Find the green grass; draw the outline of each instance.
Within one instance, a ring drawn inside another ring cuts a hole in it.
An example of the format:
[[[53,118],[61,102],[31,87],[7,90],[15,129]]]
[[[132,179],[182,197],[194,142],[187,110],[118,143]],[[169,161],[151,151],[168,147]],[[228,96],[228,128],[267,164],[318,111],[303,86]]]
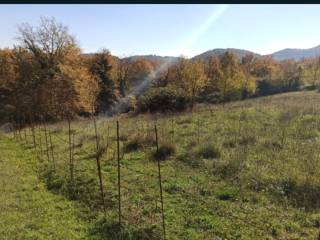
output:
[[[0,183],[1,187],[0,202],[0,210],[1,214],[0,221],[0,238],[4,240],[29,240],[44,239],[48,240],[73,239],[101,239],[90,232],[94,227],[89,223],[89,219],[84,220],[82,216],[84,209],[80,209],[77,203],[68,200],[63,196],[54,194],[48,191],[44,183],[37,177],[37,165],[34,161],[29,149],[19,146],[7,137],[0,135]]]
[[[159,146],[174,146],[174,150],[161,161],[167,239],[317,239],[320,223],[320,114],[320,94],[315,92],[297,92],[230,103],[224,106],[214,105],[198,106],[194,111],[171,116],[157,115],[121,116],[120,121],[121,177],[122,227],[120,231],[117,225],[117,182],[116,119],[98,118],[99,142],[104,149],[102,157],[102,174],[107,212],[106,222],[102,218],[102,202],[100,197],[95,156],[94,128],[90,120],[78,120],[71,123],[74,133],[74,164],[75,178],[74,182],[70,182],[67,124],[63,122],[48,125],[52,135],[55,169],[50,150],[48,159],[46,150],[44,132],[37,130],[36,140],[39,145],[41,133],[42,151],[38,161],[24,159],[32,153],[24,148],[32,146],[32,139],[27,128],[28,144],[23,140],[19,141],[22,147],[13,144],[9,136],[3,137],[4,141],[11,146],[7,152],[15,162],[28,162],[28,168],[18,170],[27,176],[35,176],[27,169],[36,168],[39,174],[38,184],[43,185],[43,191],[54,199],[60,199],[65,202],[51,201],[47,205],[61,203],[66,209],[71,220],[66,221],[73,226],[74,221],[81,221],[82,231],[75,231],[78,235],[69,239],[75,239],[83,233],[84,239],[89,239],[92,235],[106,239],[162,239],[161,211],[158,181],[157,163],[154,159],[155,150],[154,123],[158,125]],[[33,183],[25,183],[29,191],[33,192]],[[46,210],[58,214],[52,207],[46,206]],[[34,233],[46,231],[42,225]],[[53,221],[54,216],[46,216],[46,221]],[[8,165],[8,170],[13,171],[16,167]],[[11,225],[17,221],[20,225],[24,222],[13,219]],[[17,196],[13,195],[10,201],[17,201]],[[12,186],[11,190],[15,192],[19,186]],[[65,239],[68,234],[61,231]],[[31,213],[32,217],[36,217],[36,213]]]

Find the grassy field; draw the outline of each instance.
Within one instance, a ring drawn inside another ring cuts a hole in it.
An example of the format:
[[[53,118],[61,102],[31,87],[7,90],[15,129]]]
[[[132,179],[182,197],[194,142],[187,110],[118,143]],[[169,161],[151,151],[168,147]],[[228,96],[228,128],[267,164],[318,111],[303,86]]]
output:
[[[0,202],[0,210],[1,214],[0,221],[0,239],[7,240],[64,239],[100,239],[94,238],[94,234],[90,234],[90,224],[79,217],[83,210],[80,211],[79,204],[68,200],[63,196],[52,193],[48,191],[43,181],[38,178],[38,172],[33,158],[27,149],[18,145],[4,136],[0,134],[0,183],[1,187]]]
[[[320,147],[320,92],[295,92],[219,105],[199,105],[194,111],[173,115],[155,115],[119,116],[122,224],[118,227],[118,178],[117,157],[116,118],[98,118],[97,122],[106,215],[103,211],[96,165],[96,138],[92,119],[79,119],[71,122],[72,155],[74,164],[74,181],[70,177],[70,157],[68,124],[64,122],[48,125],[35,127],[36,152],[33,146],[32,129],[23,130],[14,137],[12,133],[0,136],[1,145],[0,180],[5,190],[1,195],[0,209],[3,214],[0,220],[0,235],[8,239],[162,239],[162,224],[159,188],[157,157],[161,157],[161,166],[165,222],[167,239],[318,239],[320,223]],[[158,131],[160,148],[157,155],[154,128],[156,123]]]

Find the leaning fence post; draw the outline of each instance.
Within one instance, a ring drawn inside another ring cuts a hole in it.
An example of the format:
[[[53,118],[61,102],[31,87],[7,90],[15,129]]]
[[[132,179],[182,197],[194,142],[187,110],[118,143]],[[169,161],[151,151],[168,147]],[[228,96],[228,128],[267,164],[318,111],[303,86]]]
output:
[[[198,116],[197,123],[197,138],[199,144],[200,141],[200,120]]]
[[[12,130],[13,138],[14,139],[16,140],[16,135],[15,126],[15,122],[13,117],[11,117],[11,123],[12,121],[11,130]]]
[[[28,145],[28,141],[26,127],[26,118],[24,113],[23,116],[23,127],[24,137],[26,145]]]
[[[171,122],[171,141],[173,144],[174,140],[174,121],[172,117]]]
[[[96,158],[97,168],[99,180],[100,188],[100,192],[103,205],[103,208],[105,216],[106,216],[106,210],[105,199],[104,195],[103,184],[101,170],[100,157],[102,153],[101,153],[99,145],[99,140],[98,136],[96,120],[94,116],[92,116],[93,121],[94,125],[95,134],[96,150]]]
[[[21,122],[20,113],[18,116],[18,132],[20,141],[22,141],[21,128]]]
[[[56,164],[55,163],[54,153],[54,149],[53,151],[54,145],[53,144],[51,134],[49,129],[48,131],[49,139],[51,152],[52,158],[53,169],[55,169],[56,165],[55,167]]]
[[[40,153],[40,157],[42,158],[43,149],[42,146],[42,135],[41,124],[38,125],[39,133],[39,139]]]
[[[74,166],[74,154],[75,148],[74,141],[76,140],[74,140],[76,132],[73,132],[72,135],[72,161]]]
[[[158,165],[158,169],[159,187],[160,191],[161,205],[162,215],[163,233],[163,238],[164,240],[166,239],[165,222],[163,198],[162,182],[161,177],[161,171],[160,160],[159,158],[157,159]],[[157,125],[155,124],[154,128],[156,141],[156,148],[157,154],[159,150],[158,139]]]
[[[45,139],[46,149],[46,153],[48,161],[48,163],[50,162],[49,149],[48,137],[47,132],[46,123],[43,121],[44,130],[45,134]]]
[[[69,162],[70,174],[70,178],[73,184],[74,180],[73,163],[72,158],[72,150],[71,133],[71,125],[70,118],[68,115],[68,128],[69,150]]]
[[[121,184],[120,167],[120,147],[119,130],[119,123],[118,119],[116,123],[117,125],[117,158],[118,176],[118,209],[119,225],[121,228],[121,190]]]
[[[29,109],[29,115],[31,130],[33,144],[34,154],[35,160],[39,159],[38,158],[37,149],[36,143],[35,128],[34,117],[31,113]]]

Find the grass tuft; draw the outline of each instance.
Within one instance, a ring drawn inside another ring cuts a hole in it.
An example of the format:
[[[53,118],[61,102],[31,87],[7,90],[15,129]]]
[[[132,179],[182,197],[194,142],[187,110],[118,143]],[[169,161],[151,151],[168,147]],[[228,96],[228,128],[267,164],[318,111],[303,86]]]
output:
[[[176,149],[174,144],[167,142],[163,143],[162,144],[159,148],[157,152],[156,150],[153,154],[153,158],[156,160],[161,160],[161,161],[166,159],[175,154]]]
[[[206,159],[219,158],[221,155],[221,149],[219,147],[212,143],[207,143],[200,146],[196,149],[196,156],[201,157]]]

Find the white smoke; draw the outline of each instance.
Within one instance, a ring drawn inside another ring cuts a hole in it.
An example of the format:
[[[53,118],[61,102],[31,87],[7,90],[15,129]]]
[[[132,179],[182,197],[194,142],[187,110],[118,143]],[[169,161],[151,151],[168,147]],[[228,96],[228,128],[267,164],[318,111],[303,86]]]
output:
[[[172,64],[174,64],[177,59],[173,58],[169,58],[164,61],[161,65],[157,67],[157,69],[153,71],[135,87],[131,93],[126,97],[121,99],[110,107],[110,110],[106,114],[110,116],[120,113],[126,112],[130,103],[130,99],[137,97],[143,94],[152,85],[153,81],[157,75],[168,68]],[[184,44],[180,45],[181,47],[177,48],[176,50],[172,51],[172,55],[175,55],[176,53],[180,54],[182,49],[186,49],[191,47],[213,24],[227,9],[229,5],[219,5],[214,7],[213,12],[199,28],[190,35],[190,38],[185,40]]]
[[[125,97],[121,99],[110,107],[109,111],[107,111],[106,115],[111,116],[116,115],[114,114],[122,113],[127,111],[130,104],[131,99],[137,97],[141,95],[147,90],[150,88],[154,80],[158,74],[170,67],[170,65],[174,64],[177,60],[173,58],[169,58],[157,68],[146,76],[141,83],[138,84],[132,91],[132,92]]]

